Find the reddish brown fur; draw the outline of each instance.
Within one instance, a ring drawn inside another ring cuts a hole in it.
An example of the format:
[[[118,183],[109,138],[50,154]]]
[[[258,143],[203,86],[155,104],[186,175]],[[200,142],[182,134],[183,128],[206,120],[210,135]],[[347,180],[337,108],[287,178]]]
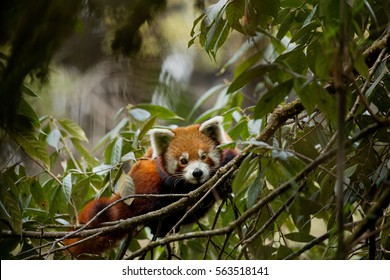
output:
[[[154,160],[150,159],[142,159],[134,165],[129,173],[133,180],[136,187],[135,192],[137,194],[154,194],[159,193],[160,186],[162,185],[162,181],[158,174]],[[109,221],[115,221],[143,214],[154,210],[153,201],[146,200],[141,198],[137,198],[132,201],[130,206],[129,206],[123,202],[120,202],[111,207],[103,214],[96,219],[89,227],[97,227],[98,224]],[[68,248],[69,252],[74,256],[78,256],[83,253],[96,254],[106,250],[114,245],[119,240],[124,237],[124,233],[106,236],[99,236],[75,246]],[[102,197],[101,198],[89,201],[79,213],[78,220],[80,224],[85,224],[89,221],[100,211],[107,206],[120,198],[120,196],[114,194],[112,198]],[[65,239],[64,244],[69,245],[81,239],[79,238]]]
[[[211,148],[214,149],[216,145],[214,141],[213,141],[203,133],[199,132],[199,125],[192,125],[187,127],[179,127],[174,130],[175,137],[171,140],[168,148],[166,154],[170,155],[169,156],[178,158],[182,154],[183,150],[189,152],[190,158],[199,158],[198,151],[200,149],[208,152]]]
[[[169,145],[165,154],[163,158],[164,164],[167,162],[171,162],[178,158],[182,155],[183,151],[188,152],[189,158],[190,160],[199,159],[199,149],[207,153],[211,150],[216,149],[216,143],[211,139],[207,136],[199,131],[199,124],[186,127],[179,127],[174,130],[175,137],[170,141]],[[210,166],[214,166],[214,163],[209,157],[206,161]],[[181,172],[183,168],[180,164],[177,167],[177,171]]]
[[[199,125],[192,125],[187,127],[179,127],[172,131],[176,136],[170,141],[164,156],[160,159],[169,161],[179,157],[185,151],[189,153],[189,157],[193,159],[199,159],[198,151],[200,149],[207,153],[211,150],[215,150],[217,143],[207,136],[199,131]],[[166,183],[161,177],[159,173],[157,160],[152,159],[153,150],[150,147],[145,154],[144,158],[140,159],[132,168],[129,174],[132,178],[134,182],[136,194],[155,194],[166,193],[167,189],[163,189]],[[101,222],[115,221],[144,214],[167,205],[166,201],[162,202],[150,199],[135,198],[129,206],[123,202],[118,203],[109,209],[92,223],[89,227],[97,227]],[[113,246],[119,239],[123,238],[124,234],[120,233],[107,236],[100,236],[88,241],[72,247],[68,249],[74,257],[84,253],[90,253],[94,254],[99,253]],[[84,224],[91,220],[98,212],[111,203],[119,199],[119,195],[113,195],[111,199],[104,197],[90,201],[86,205],[81,211],[78,217],[78,221],[82,224]],[[222,164],[224,164],[238,153],[234,150],[225,150],[221,152],[222,156]],[[164,220],[164,224],[173,226],[183,213],[178,213],[175,217],[169,218]],[[71,238],[64,241],[65,245],[69,245],[81,239],[79,238]],[[214,163],[209,157],[204,161],[212,167]],[[157,224],[150,224],[152,231],[157,229]],[[207,209],[200,209],[204,213]],[[230,138],[226,135],[229,140]]]
[[[114,234],[116,235],[104,236],[99,236],[94,238],[75,246],[68,248],[72,255],[77,256],[83,253],[97,254],[111,247],[115,244],[117,240],[123,238],[124,234]],[[115,195],[111,198],[102,197],[95,200],[89,201],[79,214],[78,219],[81,224],[85,224],[91,220],[94,216],[104,208],[121,197]],[[120,218],[123,214],[127,212],[127,205],[122,202],[117,204],[113,207],[110,208],[91,223],[88,227],[89,228],[97,227],[99,223],[121,219]],[[79,238],[72,238],[63,240],[65,245],[69,245],[78,241],[82,239]]]

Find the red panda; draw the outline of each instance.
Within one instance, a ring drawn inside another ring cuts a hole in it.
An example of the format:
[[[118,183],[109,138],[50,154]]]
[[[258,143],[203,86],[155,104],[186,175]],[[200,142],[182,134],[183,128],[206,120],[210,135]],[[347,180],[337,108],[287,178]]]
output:
[[[222,127],[222,117],[218,116],[202,123],[178,128],[172,130],[164,129],[151,129],[150,134],[151,146],[143,158],[136,162],[130,170],[129,175],[133,180],[136,194],[186,194],[194,190],[207,181],[222,166],[235,157],[238,152],[234,149],[219,149],[218,145],[227,143],[231,140]],[[93,222],[89,227],[97,227],[101,222],[115,221],[141,215],[164,207],[181,198],[148,199],[136,198],[128,205],[121,201],[108,209]],[[97,237],[69,248],[70,253],[76,257],[84,253],[99,253],[115,245],[116,241],[123,237],[125,233],[117,233]],[[84,224],[91,220],[98,212],[116,200],[120,199],[119,195],[115,194],[110,198],[103,197],[88,202],[79,214],[78,219],[80,223]],[[155,236],[165,236],[183,217],[186,211],[182,213],[176,213],[145,225],[149,227]],[[214,194],[210,194],[204,200],[201,206],[187,217],[183,223],[190,223],[203,216],[216,200]],[[81,239],[79,238],[65,239],[65,245],[71,244]]]

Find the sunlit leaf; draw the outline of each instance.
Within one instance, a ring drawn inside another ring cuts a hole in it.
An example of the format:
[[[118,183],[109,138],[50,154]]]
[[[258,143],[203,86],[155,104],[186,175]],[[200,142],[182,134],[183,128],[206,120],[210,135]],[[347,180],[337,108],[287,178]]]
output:
[[[58,121],[66,132],[69,134],[69,137],[74,138],[81,141],[85,141],[88,142],[88,140],[85,134],[85,133],[79,125],[72,121],[68,119],[60,119]]]
[[[72,174],[70,173],[66,175],[64,179],[63,177],[62,184],[63,186],[62,191],[67,202],[70,202],[72,190],[73,185],[72,182]]]
[[[121,162],[129,161],[131,160],[135,161],[136,159],[134,152],[130,152],[126,154],[121,157]]]
[[[23,93],[24,93],[30,96],[35,97],[36,97],[40,96],[29,87],[26,85],[22,85],[22,89]]]
[[[140,108],[136,108],[134,107],[129,110],[129,115],[134,119],[137,121],[144,122],[149,118],[150,118],[151,114],[149,111]]]
[[[142,140],[149,130],[152,128],[156,121],[157,117],[158,116],[154,116],[150,118],[141,129],[138,138],[140,140]]]
[[[114,188],[116,193],[120,195],[123,198],[135,194],[135,187],[134,182],[131,176],[127,174],[123,173],[122,173]],[[135,198],[129,198],[123,201],[128,205],[130,205],[134,199]]]
[[[99,175],[104,175],[110,171],[113,167],[114,166],[106,164],[102,164],[98,166],[97,166],[92,169],[93,172],[98,174]]]
[[[122,147],[123,139],[124,138],[120,137],[114,142],[114,144],[112,147],[110,155],[110,161],[111,165],[115,165],[118,164],[121,158],[122,154]]]
[[[48,144],[56,149],[56,151],[58,151],[61,137],[61,133],[57,128],[53,130],[52,130],[47,137],[47,142]]]
[[[175,114],[175,113],[168,109],[164,107],[158,105],[148,104],[139,104],[133,107],[141,109],[148,111],[151,115],[156,116],[160,119],[168,120],[173,119],[177,120],[181,120],[183,119]]]

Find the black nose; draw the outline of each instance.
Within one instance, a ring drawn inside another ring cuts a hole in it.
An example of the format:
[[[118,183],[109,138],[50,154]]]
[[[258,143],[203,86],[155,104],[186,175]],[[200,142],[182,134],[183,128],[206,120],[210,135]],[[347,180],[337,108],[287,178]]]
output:
[[[197,168],[193,171],[193,174],[192,172],[193,177],[198,178],[199,178],[203,175],[203,171],[201,169]]]

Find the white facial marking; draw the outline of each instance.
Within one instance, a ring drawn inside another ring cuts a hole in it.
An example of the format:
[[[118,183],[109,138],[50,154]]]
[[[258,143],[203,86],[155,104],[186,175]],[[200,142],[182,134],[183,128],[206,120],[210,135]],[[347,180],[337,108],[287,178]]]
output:
[[[209,179],[210,173],[210,169],[209,165],[205,163],[200,160],[196,160],[189,163],[187,167],[183,170],[183,175],[186,181],[191,182],[189,183],[196,184],[203,183]],[[198,175],[194,176],[194,173],[196,174]]]
[[[174,174],[176,171],[178,165],[178,161],[173,159],[166,159],[166,171],[170,174]]]
[[[213,149],[210,153],[209,151],[208,157],[213,161],[215,166],[220,166],[221,160],[221,154],[219,150],[217,149]]]

